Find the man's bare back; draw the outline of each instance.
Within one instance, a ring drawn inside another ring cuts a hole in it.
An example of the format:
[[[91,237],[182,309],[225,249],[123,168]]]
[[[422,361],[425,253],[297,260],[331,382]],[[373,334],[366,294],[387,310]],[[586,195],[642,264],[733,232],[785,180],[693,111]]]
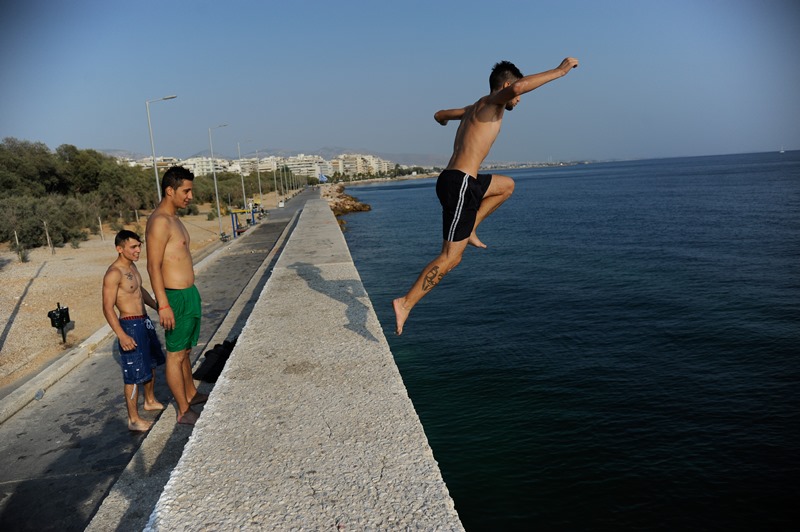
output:
[[[504,106],[490,103],[489,96],[485,96],[473,104],[460,110],[450,110],[454,113],[448,115],[449,111],[439,111],[450,118],[436,118],[440,124],[445,125],[449,119],[459,119],[460,123],[455,136],[453,152],[447,168],[459,170],[472,176],[477,176],[481,164],[488,154],[500,131],[504,112]],[[457,118],[455,114],[461,114]]]

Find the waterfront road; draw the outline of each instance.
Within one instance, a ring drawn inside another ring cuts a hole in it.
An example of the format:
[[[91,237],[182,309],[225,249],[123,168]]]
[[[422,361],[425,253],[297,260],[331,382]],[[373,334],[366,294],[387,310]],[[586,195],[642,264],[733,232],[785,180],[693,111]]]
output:
[[[0,425],[0,531],[31,530],[83,531],[111,488],[148,435],[128,432],[122,389],[121,372],[112,348],[114,336],[110,335],[78,366],[46,389],[43,397],[30,403]],[[205,350],[205,346],[212,338],[218,343],[220,325],[231,322],[229,312],[249,313],[252,304],[242,305],[241,298],[257,298],[271,271],[271,267],[263,267],[263,262],[276,260],[277,254],[272,250],[278,246],[308,198],[319,198],[318,191],[307,189],[287,202],[284,208],[271,210],[269,215],[239,238],[220,247],[199,264],[196,280],[203,302],[203,315],[200,343],[193,353],[193,363]],[[161,366],[157,374],[156,396],[164,403],[171,399]],[[247,318],[243,314],[226,333],[229,339],[236,336]],[[182,425],[175,428],[175,438],[185,443],[192,429]],[[174,406],[170,404],[162,415],[175,416]],[[256,290],[243,293],[244,287],[253,287],[256,280]],[[155,419],[156,415],[145,413],[146,419]],[[98,306],[100,301],[98,280]]]

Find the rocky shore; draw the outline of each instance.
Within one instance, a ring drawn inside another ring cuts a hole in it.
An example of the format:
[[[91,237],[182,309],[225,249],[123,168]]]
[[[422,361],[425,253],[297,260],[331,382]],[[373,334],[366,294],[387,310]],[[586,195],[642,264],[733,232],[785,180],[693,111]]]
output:
[[[371,210],[371,206],[360,201],[346,193],[344,185],[325,185],[322,192],[323,199],[327,200],[340,226],[344,231],[346,223],[341,216],[354,212],[363,212]]]

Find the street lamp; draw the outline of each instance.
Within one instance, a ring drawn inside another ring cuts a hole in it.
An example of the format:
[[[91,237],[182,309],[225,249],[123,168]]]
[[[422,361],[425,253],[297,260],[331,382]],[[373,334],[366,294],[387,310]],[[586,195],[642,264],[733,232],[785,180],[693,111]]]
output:
[[[279,197],[279,193],[277,185],[277,168],[274,168],[273,173],[273,178],[274,188],[276,199],[276,208],[278,207]]]
[[[283,189],[283,196],[285,200],[290,196],[286,192],[291,192],[289,189],[289,182],[286,178],[286,162],[285,160],[282,166],[281,164],[281,189]]]
[[[158,175],[153,135],[149,109],[149,104],[153,102],[175,99],[177,95],[171,95],[165,97],[146,101],[146,105],[148,124],[152,154],[153,166],[158,198],[159,204],[161,200],[161,190]]]
[[[260,208],[263,209],[263,197],[260,176],[260,160],[259,156],[258,149],[256,149],[256,155],[257,163],[256,161],[257,170],[257,174],[259,189],[260,204]]]
[[[242,187],[243,197],[243,209],[247,211],[247,205],[245,188],[243,176],[242,164],[241,157],[240,144],[241,143],[237,142],[237,148],[239,160],[239,169]]]
[[[216,203],[218,219],[219,230],[219,234],[220,238],[222,237],[221,214],[217,181],[215,169],[213,150],[212,136],[211,133],[212,129],[222,128],[227,126],[227,124],[222,124],[217,126],[208,128],[209,141],[211,157],[211,162],[213,179],[214,183]]]

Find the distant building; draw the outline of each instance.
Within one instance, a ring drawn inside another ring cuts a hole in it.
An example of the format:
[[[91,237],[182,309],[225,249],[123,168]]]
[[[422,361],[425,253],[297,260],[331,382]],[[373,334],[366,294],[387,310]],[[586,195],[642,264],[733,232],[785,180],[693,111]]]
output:
[[[222,159],[214,158],[212,167],[212,159],[208,157],[195,157],[180,161],[180,165],[190,170],[196,176],[212,175],[214,171],[219,172],[227,171],[230,165],[229,161]]]
[[[290,169],[293,174],[301,176],[315,177],[321,174],[331,173],[331,164],[320,156],[316,155],[310,155],[300,154],[294,157],[287,158],[285,162],[286,166]]]
[[[394,163],[372,155],[354,154],[342,154],[331,160],[326,160],[318,155],[299,154],[291,157],[283,157],[271,156],[267,157],[235,159],[231,161],[219,158],[197,157],[182,160],[172,157],[157,157],[156,162],[158,169],[162,171],[174,165],[184,166],[198,176],[210,175],[214,172],[241,172],[248,175],[257,172],[274,172],[285,166],[295,175],[310,177],[316,177],[322,174],[330,176],[335,174],[352,177],[356,176],[387,175],[395,168]],[[136,161],[124,160],[124,162],[132,166],[137,165],[147,168],[152,168],[152,157],[147,157]]]

